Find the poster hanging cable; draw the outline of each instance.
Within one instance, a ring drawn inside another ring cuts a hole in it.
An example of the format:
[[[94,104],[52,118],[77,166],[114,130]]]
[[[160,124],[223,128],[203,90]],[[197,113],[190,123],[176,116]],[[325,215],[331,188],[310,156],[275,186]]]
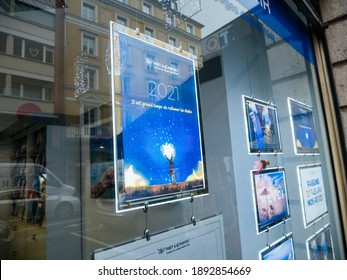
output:
[[[144,205],[143,212],[144,210],[145,216],[145,225],[144,236],[148,242],[151,238],[151,235],[149,230],[148,227],[148,214],[149,208],[148,203],[147,201]]]
[[[191,214],[191,221],[194,226],[196,226],[196,219],[194,215],[194,206],[193,204],[194,200],[194,196],[192,193],[191,195],[190,201],[191,205],[191,211],[192,209]]]

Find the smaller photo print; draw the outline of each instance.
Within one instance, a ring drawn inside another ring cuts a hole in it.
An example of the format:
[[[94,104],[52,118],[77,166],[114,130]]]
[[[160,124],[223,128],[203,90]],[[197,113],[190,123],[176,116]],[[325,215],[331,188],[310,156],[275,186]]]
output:
[[[308,259],[311,260],[334,260],[334,253],[331,234],[329,225],[327,225],[321,230],[312,236],[307,240],[307,247]]]
[[[294,246],[293,241],[292,234],[288,234],[290,235],[285,236],[260,252],[260,259],[263,260],[293,260],[295,259],[294,252]]]
[[[319,152],[314,122],[313,109],[309,106],[294,100],[288,97],[288,102],[291,119],[291,125],[294,144],[295,152],[297,154],[318,154]]]
[[[271,168],[273,169],[268,169],[261,172],[254,170],[252,172],[255,203],[255,208],[258,228],[258,233],[259,233],[288,219],[290,216],[289,206],[287,192],[285,174],[284,168]]]
[[[248,138],[249,154],[258,153],[281,153],[282,149],[279,128],[278,118],[276,106],[267,102],[255,99],[255,98],[244,96],[244,104],[245,118]]]

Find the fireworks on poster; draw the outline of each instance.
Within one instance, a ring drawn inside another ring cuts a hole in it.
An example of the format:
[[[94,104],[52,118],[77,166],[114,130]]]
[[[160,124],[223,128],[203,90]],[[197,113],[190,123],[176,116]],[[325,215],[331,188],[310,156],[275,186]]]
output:
[[[116,32],[117,38],[113,43],[120,42],[116,49],[120,52],[118,64],[122,69],[118,70],[120,95],[118,100],[114,99],[115,115],[121,115],[121,123],[114,121],[118,126],[115,130],[117,134],[115,145],[116,157],[121,159],[117,161],[117,208],[120,210],[145,203],[156,203],[160,201],[169,201],[184,196],[189,197],[191,192],[206,190],[205,186],[201,136],[194,61],[172,50],[160,47],[153,40],[146,37],[138,38],[123,32]]]

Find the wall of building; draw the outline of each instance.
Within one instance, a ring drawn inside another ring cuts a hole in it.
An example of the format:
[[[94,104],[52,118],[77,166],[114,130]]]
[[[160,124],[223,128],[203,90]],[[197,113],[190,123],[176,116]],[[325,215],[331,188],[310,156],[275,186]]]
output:
[[[347,72],[347,2],[344,0],[321,0],[320,3],[322,18],[327,27],[325,31],[330,57],[332,65],[339,107],[342,120],[345,143],[347,143],[347,78],[346,80]]]

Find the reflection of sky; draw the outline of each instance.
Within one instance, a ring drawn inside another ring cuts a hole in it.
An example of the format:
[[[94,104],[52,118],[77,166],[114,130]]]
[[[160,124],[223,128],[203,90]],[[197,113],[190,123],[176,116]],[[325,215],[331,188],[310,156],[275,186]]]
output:
[[[173,145],[176,155],[174,159],[176,182],[185,181],[201,160],[201,153],[195,82],[194,76],[191,71],[193,65],[192,61],[169,52],[127,37],[129,52],[136,64],[127,65],[124,73],[130,73],[137,78],[138,86],[133,88],[132,92],[122,96],[123,139],[124,165],[126,169],[132,164],[135,173],[143,177],[151,185],[171,183],[171,177],[169,171],[169,162],[163,155],[161,149],[162,145],[169,144]],[[157,84],[162,83],[168,85],[173,84],[179,88],[180,94],[179,100],[171,100],[159,97],[155,99],[149,96],[147,86],[148,80],[154,80],[153,75]],[[167,72],[159,70],[152,72],[146,73],[146,68],[144,56],[150,52],[157,62],[165,66],[173,60],[178,64],[180,76],[175,77]],[[163,107],[161,109],[134,105],[133,99],[141,102],[154,103]],[[165,109],[163,106],[190,110],[191,113],[178,112]]]
[[[263,260],[292,260],[294,259],[293,242],[292,238],[290,238],[283,243],[278,246],[273,248],[273,249],[270,248],[271,251],[270,251],[264,255],[262,257]]]

